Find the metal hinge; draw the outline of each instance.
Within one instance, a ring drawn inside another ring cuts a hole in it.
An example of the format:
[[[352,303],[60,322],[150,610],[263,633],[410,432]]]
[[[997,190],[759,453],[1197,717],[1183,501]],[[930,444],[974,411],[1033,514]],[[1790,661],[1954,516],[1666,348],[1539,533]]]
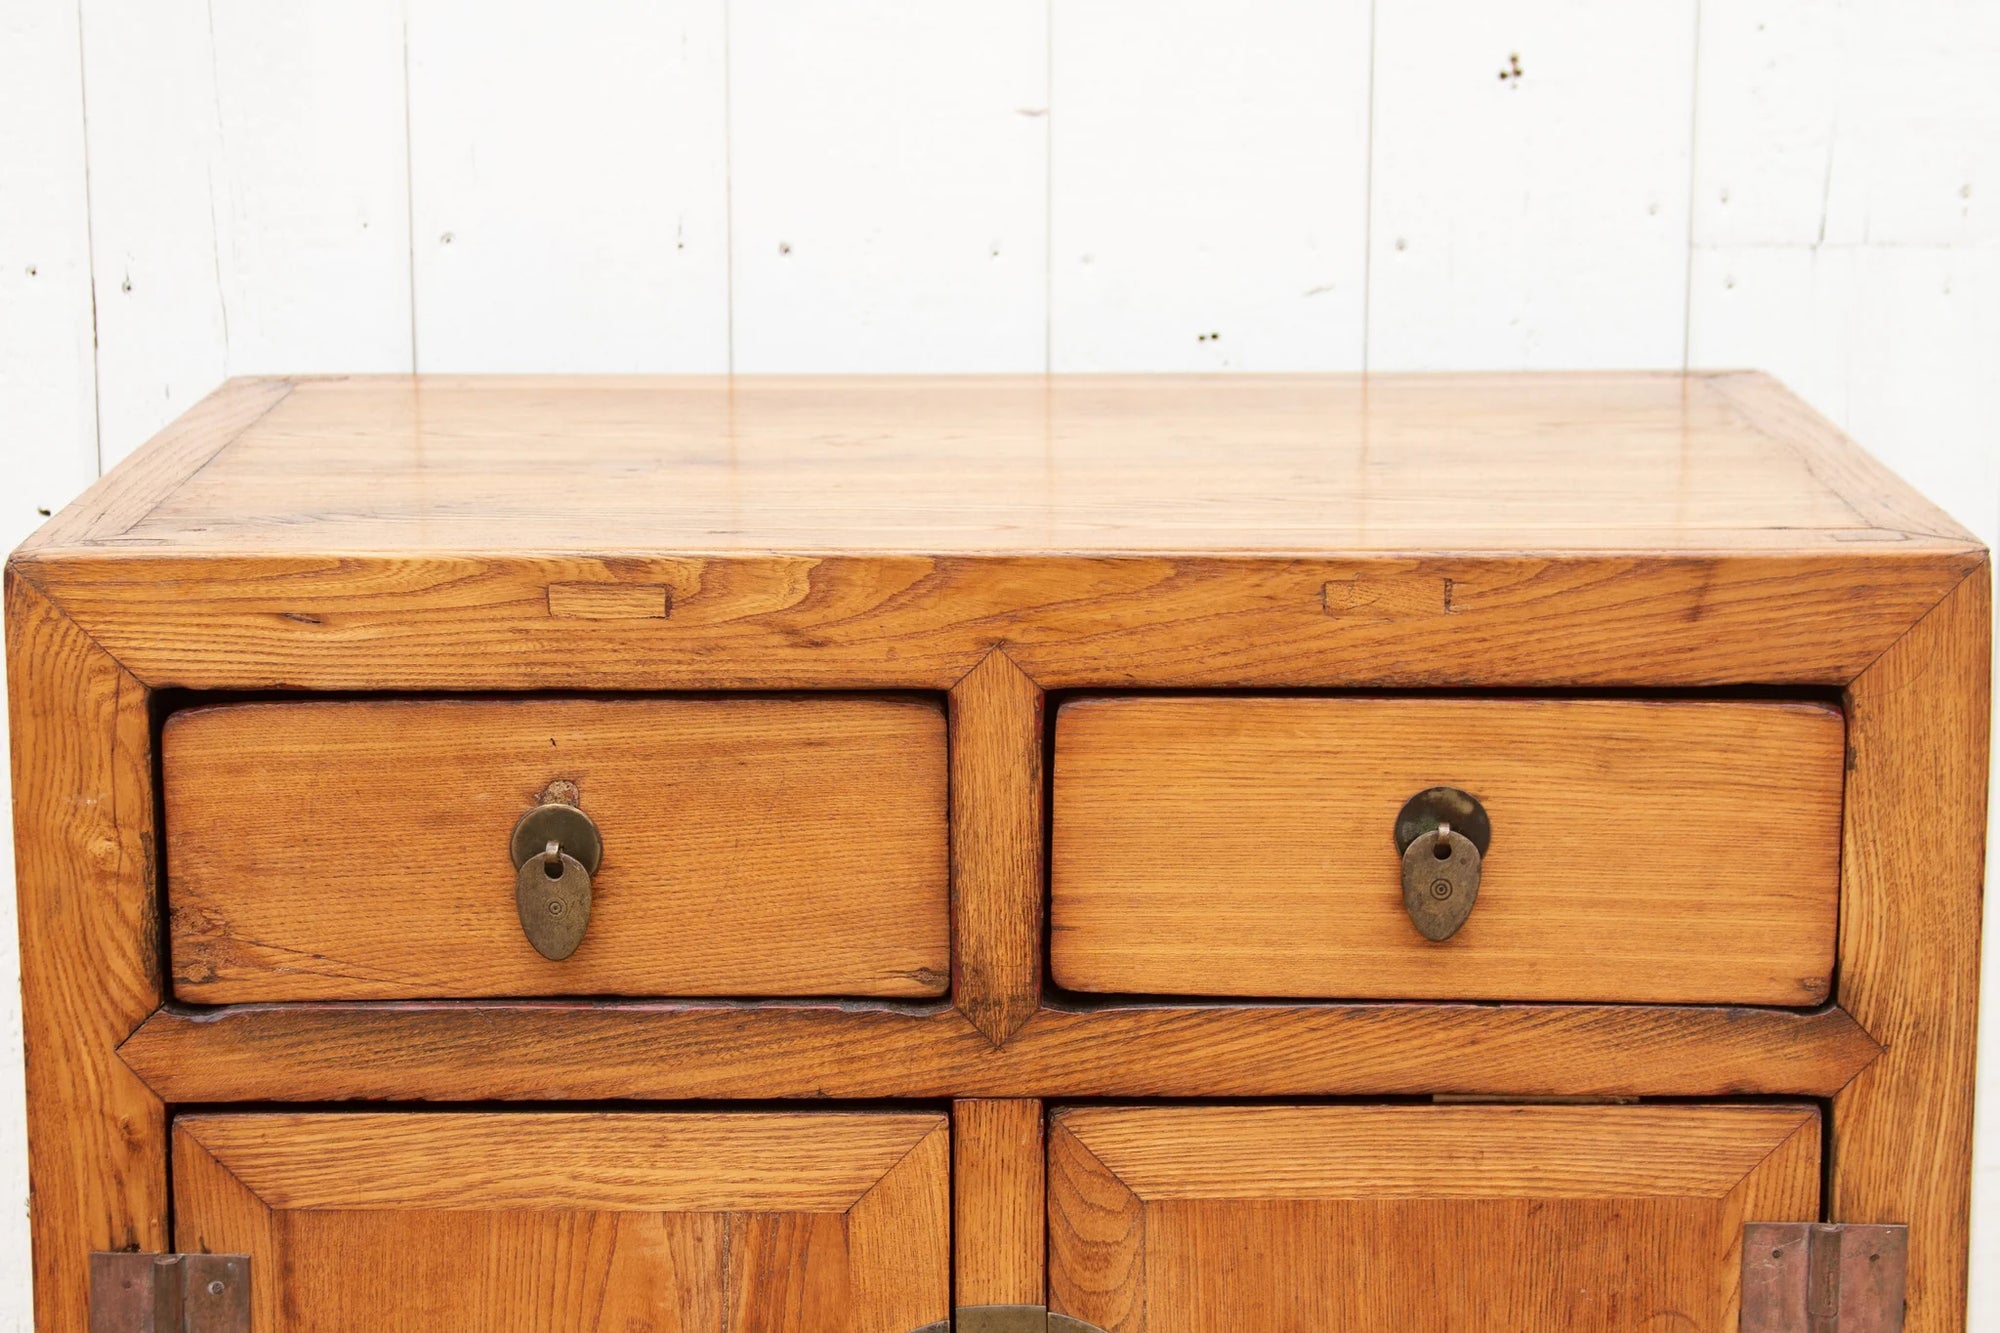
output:
[[[250,1326],[249,1287],[249,1257],[240,1255],[178,1254],[99,1252],[90,1255],[90,1333],[248,1333]]]
[[[1042,1305],[984,1305],[959,1307],[953,1320],[940,1321],[912,1331],[912,1333],[1105,1333],[1097,1326],[1066,1315],[1049,1313]]]
[[[1904,1328],[1907,1227],[1902,1225],[1786,1223],[1747,1223],[1744,1228],[1741,1333],[1899,1333]]]

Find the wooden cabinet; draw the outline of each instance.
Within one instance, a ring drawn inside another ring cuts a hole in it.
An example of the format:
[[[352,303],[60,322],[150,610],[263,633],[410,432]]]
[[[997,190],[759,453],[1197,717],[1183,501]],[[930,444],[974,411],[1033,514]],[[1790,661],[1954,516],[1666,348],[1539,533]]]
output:
[[[5,590],[38,1321],[43,1333],[665,1333],[1259,1333],[1414,1330],[1958,1333],[1963,1321],[1991,637],[1988,553],[1767,378],[1753,374],[799,379],[307,378],[233,381],[121,465],[8,560]]]

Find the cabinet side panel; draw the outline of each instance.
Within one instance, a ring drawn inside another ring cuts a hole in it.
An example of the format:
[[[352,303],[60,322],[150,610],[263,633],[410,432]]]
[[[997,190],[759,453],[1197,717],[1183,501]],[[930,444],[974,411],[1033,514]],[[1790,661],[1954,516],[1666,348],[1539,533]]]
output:
[[[1971,1146],[1991,671],[1989,570],[1982,566],[1849,687],[1850,767],[1844,840],[1838,1000],[1885,1048],[1885,1052],[1834,1099],[1830,1217],[1838,1222],[1909,1224],[1907,1333],[1945,1333],[1965,1327]]]
[[[118,1059],[115,1048],[161,1001],[154,874],[153,795],[147,691],[35,589],[10,569],[6,592],[13,787],[27,1077],[36,1321],[41,1333],[83,1333],[87,1325],[88,1255],[92,1250],[166,1249],[167,1194],[164,1108],[158,1098]]]

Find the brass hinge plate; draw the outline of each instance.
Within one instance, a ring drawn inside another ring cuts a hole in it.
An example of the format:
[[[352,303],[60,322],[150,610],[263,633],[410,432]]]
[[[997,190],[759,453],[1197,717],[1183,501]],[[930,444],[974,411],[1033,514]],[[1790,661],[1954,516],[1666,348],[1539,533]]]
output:
[[[941,1321],[916,1329],[911,1333],[1105,1333],[1096,1326],[1066,1315],[1049,1313],[1042,1305],[983,1305],[958,1308],[953,1320]]]
[[[1744,1228],[1741,1333],[1900,1333],[1904,1326],[1907,1226],[1896,1225],[1789,1223],[1747,1223]]]
[[[250,1333],[249,1258],[241,1255],[176,1254],[100,1252],[90,1255],[90,1333]]]

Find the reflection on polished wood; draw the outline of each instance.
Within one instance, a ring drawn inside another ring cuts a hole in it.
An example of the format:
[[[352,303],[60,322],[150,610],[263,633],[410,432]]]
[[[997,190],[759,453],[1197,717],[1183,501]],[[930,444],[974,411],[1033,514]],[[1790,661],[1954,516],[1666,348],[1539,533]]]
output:
[[[1964,545],[1969,539],[1764,377],[1750,374],[1588,373],[1555,375],[586,378],[392,376],[241,382],[215,411],[228,425],[204,441],[201,467],[127,472],[106,491],[133,492],[133,504],[81,512],[39,542],[217,554],[518,551],[725,553],[1127,554],[1579,550],[1831,550],[1854,538],[1895,534],[1912,546]],[[1818,457],[1796,447],[1801,435],[1821,446]]]
[[[1977,543],[1764,376],[1540,375],[647,380],[390,377],[234,382],[142,450],[28,542],[15,565],[143,682],[157,687],[362,689],[950,687],[998,645],[1037,686],[1846,683],[1983,559]]]

